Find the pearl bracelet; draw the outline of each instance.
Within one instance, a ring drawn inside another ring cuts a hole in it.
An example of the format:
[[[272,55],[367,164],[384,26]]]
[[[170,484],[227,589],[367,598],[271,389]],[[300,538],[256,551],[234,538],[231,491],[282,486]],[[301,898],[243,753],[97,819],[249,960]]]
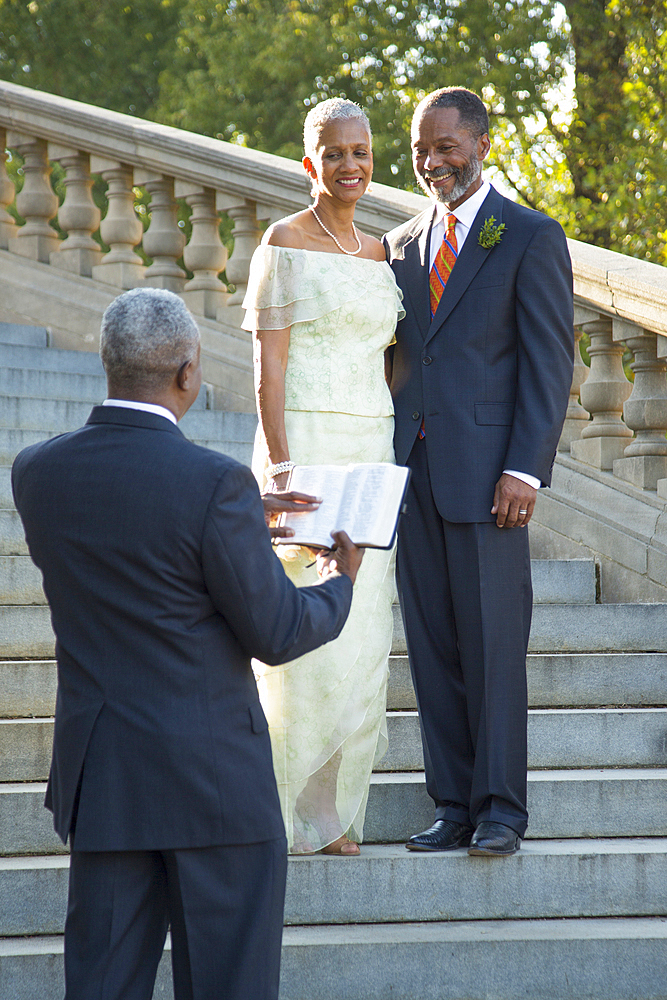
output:
[[[275,464],[268,467],[265,474],[268,479],[275,479],[276,476],[289,471],[294,467],[295,463],[289,460]]]

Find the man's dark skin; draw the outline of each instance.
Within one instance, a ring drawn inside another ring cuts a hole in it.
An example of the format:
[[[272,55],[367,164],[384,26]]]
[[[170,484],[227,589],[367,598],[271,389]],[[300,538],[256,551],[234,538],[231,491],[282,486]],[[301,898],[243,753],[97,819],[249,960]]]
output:
[[[107,392],[108,398],[148,403],[161,406],[170,411],[179,422],[196,399],[202,385],[201,350],[199,345],[195,358],[180,367],[171,380],[158,389],[150,390],[140,385],[114,384],[113,380],[108,380]],[[335,546],[329,551],[323,551],[317,558],[317,572],[322,580],[337,573],[348,576],[354,584],[364,551],[354,545],[347,534],[341,531],[333,534]],[[315,510],[321,501],[314,497],[294,492],[280,494],[269,493],[262,496],[265,520],[272,538],[291,537],[294,533],[292,529],[272,526],[270,522],[281,512],[305,512]]]

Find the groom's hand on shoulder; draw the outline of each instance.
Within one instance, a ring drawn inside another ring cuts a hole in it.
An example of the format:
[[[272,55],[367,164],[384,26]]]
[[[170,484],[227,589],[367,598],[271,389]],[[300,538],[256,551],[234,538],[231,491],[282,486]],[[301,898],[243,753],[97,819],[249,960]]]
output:
[[[496,525],[501,528],[525,527],[531,519],[538,491],[528,484],[507,473],[503,473],[496,485],[491,513],[496,515]]]

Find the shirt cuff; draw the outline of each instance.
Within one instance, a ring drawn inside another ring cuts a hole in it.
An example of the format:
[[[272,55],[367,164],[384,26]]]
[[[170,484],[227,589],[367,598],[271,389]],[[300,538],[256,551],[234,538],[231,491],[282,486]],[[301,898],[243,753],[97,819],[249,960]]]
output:
[[[503,474],[510,475],[524,482],[533,488],[537,490],[541,488],[541,480],[529,474],[520,472],[513,470],[503,470]]]

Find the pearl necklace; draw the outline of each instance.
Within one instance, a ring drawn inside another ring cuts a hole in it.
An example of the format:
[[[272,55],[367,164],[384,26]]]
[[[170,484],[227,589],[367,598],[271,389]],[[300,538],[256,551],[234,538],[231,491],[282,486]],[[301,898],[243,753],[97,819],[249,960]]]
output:
[[[361,242],[357,231],[353,221],[352,222],[352,227],[355,238],[358,244],[358,248],[354,251],[348,251],[343,247],[333,233],[330,232],[325,226],[319,217],[313,205],[309,207],[320,226],[324,231],[335,243],[342,253],[349,255],[356,255],[360,253],[362,248]]]

